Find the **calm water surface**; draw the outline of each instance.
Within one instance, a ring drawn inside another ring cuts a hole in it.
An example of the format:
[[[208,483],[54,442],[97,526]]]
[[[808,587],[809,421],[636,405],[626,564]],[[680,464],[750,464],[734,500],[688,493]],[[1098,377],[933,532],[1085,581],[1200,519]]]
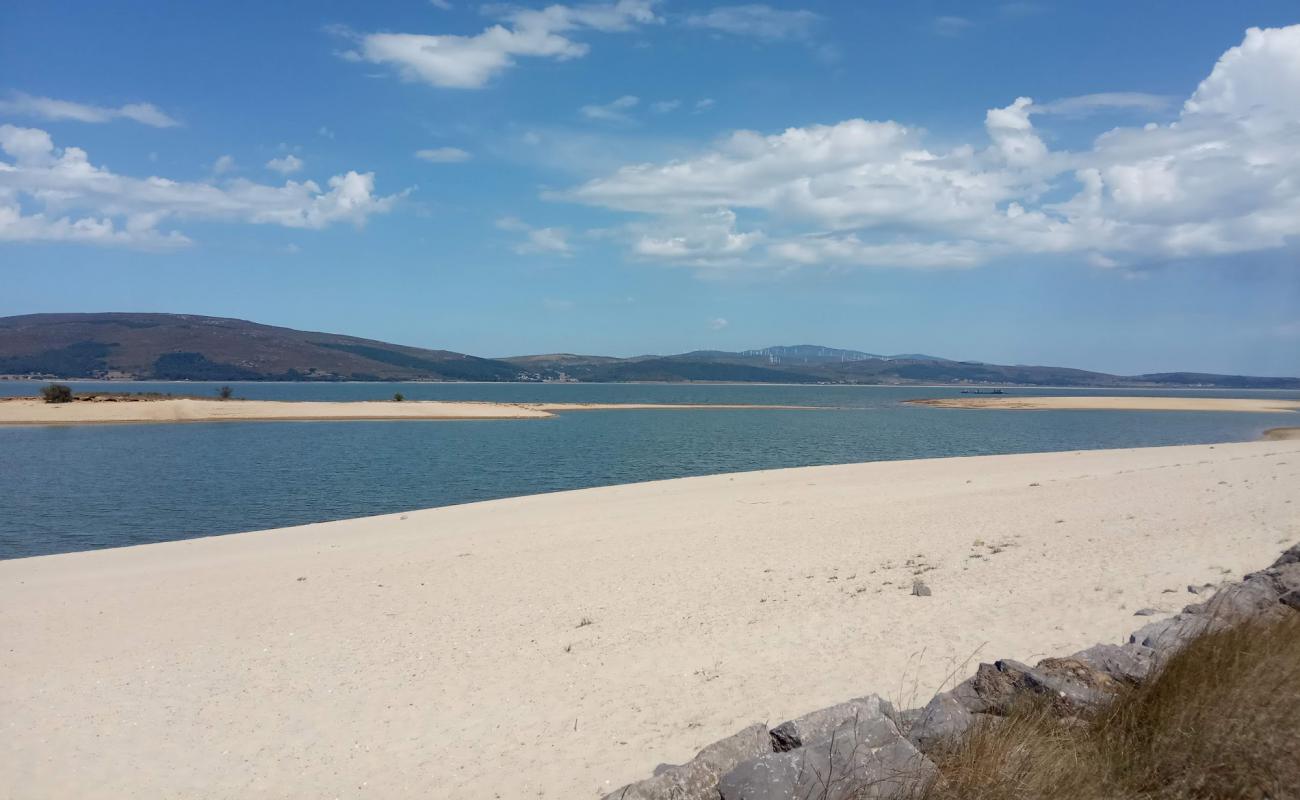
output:
[[[629,402],[818,405],[832,410],[600,411],[567,413],[545,420],[350,422],[238,422],[74,427],[0,427],[0,559],[145,543],[275,527],[551,491],[721,472],[892,459],[1254,440],[1266,428],[1297,424],[1295,414],[1233,414],[1200,412],[970,411],[905,406],[902,399],[957,395],[953,388],[883,387],[593,384],[360,384],[232,383],[238,397],[253,399],[375,400],[401,391],[410,399],[583,402]],[[213,396],[216,383],[73,383],[75,390],[156,391]],[[1281,397],[1300,399],[1300,392],[1108,391],[1104,394]],[[0,382],[0,395],[35,395],[41,383]],[[1009,394],[1088,394],[1078,390],[1008,390]]]

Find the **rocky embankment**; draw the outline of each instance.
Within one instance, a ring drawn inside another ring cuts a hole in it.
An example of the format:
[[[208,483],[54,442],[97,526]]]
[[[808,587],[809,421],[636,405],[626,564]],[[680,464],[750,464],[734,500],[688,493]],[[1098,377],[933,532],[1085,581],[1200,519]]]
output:
[[[1133,633],[1125,644],[1099,644],[1065,657],[1045,659],[1032,666],[1006,659],[980,664],[975,674],[954,688],[935,695],[923,708],[900,710],[874,694],[807,714],[769,729],[761,722],[706,747],[689,763],[656,767],[654,776],[607,794],[605,800],[848,800],[905,797],[940,774],[928,755],[967,731],[982,718],[1001,717],[1027,698],[1050,703],[1053,713],[1066,721],[1105,704],[1121,687],[1139,685],[1159,670],[1163,661],[1196,636],[1256,618],[1300,612],[1300,547],[1297,543],[1267,569],[1246,575],[1241,581],[1214,587],[1188,587],[1190,592],[1209,599],[1185,607],[1181,613],[1148,624]]]

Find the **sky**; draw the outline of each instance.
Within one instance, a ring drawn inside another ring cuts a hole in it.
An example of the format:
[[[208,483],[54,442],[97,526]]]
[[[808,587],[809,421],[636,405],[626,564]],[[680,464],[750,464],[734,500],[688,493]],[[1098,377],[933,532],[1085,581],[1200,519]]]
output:
[[[0,4],[0,316],[41,312],[152,311],[227,316],[488,356],[564,352],[628,355],[810,343],[880,352],[917,352],[1000,363],[1061,365],[1129,374],[1178,370],[1300,376],[1300,6],[1287,2],[805,2],[745,4],[642,0],[556,5],[397,0],[367,2],[47,3]]]

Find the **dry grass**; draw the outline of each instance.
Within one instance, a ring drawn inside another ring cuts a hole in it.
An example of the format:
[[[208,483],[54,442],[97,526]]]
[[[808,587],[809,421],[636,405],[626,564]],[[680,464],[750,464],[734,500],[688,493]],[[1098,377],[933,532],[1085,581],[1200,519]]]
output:
[[[944,753],[932,754],[945,779],[917,793],[924,800],[1167,800],[1174,798],[1247,798],[1277,800],[1300,797],[1300,614],[1287,614],[1283,619],[1254,622],[1202,636],[1172,657],[1154,680],[1126,692],[1092,718],[1061,721],[1046,704],[1026,704],[1005,718],[984,720]]]

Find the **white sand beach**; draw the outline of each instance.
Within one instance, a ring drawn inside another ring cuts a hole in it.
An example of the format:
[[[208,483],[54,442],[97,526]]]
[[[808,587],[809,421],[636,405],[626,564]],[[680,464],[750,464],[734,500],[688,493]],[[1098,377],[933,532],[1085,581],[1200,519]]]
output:
[[[757,405],[607,403],[518,403],[427,401],[369,401],[359,402],[172,399],[104,399],[53,404],[34,399],[19,398],[0,400],[0,424],[31,425],[240,421],[443,420],[546,418],[560,412],[602,410],[812,409],[813,407]]]
[[[1150,411],[1202,411],[1270,413],[1300,411],[1300,401],[1270,398],[1157,397],[1153,396],[988,396],[968,397],[933,398],[905,401],[911,404],[942,408],[1031,410],[1127,410]]]
[[[231,536],[0,562],[0,798],[593,798],[757,720],[772,722],[873,691],[902,702],[929,696],[956,668],[1003,656],[1027,661],[1121,638],[1147,620],[1132,615],[1146,605],[1171,612],[1194,600],[1185,587],[1232,578],[1270,563],[1300,530],[1300,440],[874,463],[713,476],[551,494]],[[908,593],[917,574],[934,590],[929,598]]]

